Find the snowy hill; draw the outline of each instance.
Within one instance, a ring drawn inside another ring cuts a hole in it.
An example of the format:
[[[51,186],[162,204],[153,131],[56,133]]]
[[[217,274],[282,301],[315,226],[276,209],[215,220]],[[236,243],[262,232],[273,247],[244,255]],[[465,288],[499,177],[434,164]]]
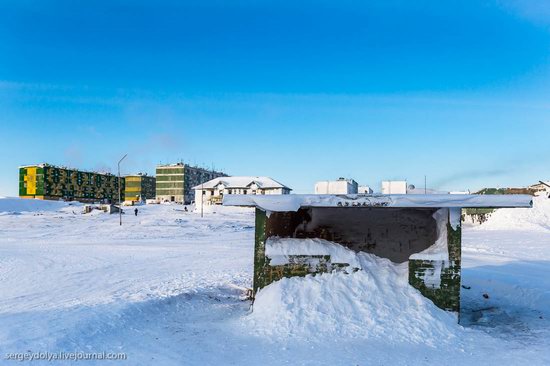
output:
[[[533,208],[529,209],[524,208],[512,209],[499,209],[489,215],[489,219],[478,228],[484,230],[521,230],[550,231],[550,198],[542,197],[534,197],[533,204]]]

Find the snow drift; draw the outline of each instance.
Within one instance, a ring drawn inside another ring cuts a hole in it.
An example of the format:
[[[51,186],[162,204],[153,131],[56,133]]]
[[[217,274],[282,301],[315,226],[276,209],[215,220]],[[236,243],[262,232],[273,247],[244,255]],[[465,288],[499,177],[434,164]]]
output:
[[[77,202],[70,202],[56,201],[33,199],[11,198],[7,197],[5,198],[0,198],[0,213],[11,213],[34,212],[53,211],[57,211],[70,206],[82,205]]]
[[[347,251],[346,259],[353,257],[360,265],[361,270],[349,274],[337,272],[282,279],[260,290],[257,294],[252,313],[246,318],[247,327],[259,335],[271,337],[294,337],[304,339],[317,339],[338,336],[349,338],[382,338],[386,341],[419,343],[433,345],[454,338],[461,328],[457,323],[456,315],[443,311],[408,284],[408,264],[394,264],[389,260],[365,253],[356,253],[335,243],[331,243],[332,247],[339,246],[338,252]],[[285,239],[277,239],[278,247]],[[305,246],[312,246],[308,241]]]
[[[490,215],[487,221],[477,228],[479,229],[494,230],[522,230],[545,231],[550,231],[550,199],[543,197],[534,197],[533,202],[533,208],[498,209]]]

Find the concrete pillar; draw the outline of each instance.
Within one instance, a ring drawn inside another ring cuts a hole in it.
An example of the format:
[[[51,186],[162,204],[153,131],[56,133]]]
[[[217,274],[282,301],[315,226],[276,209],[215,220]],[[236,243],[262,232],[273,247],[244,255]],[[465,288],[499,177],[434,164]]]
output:
[[[461,266],[461,226],[459,221],[457,225],[451,225],[451,221],[450,217],[453,211],[450,211],[449,218],[447,224],[447,240],[449,260],[435,260],[418,258],[422,254],[416,254],[414,259],[409,260],[409,283],[416,288],[426,297],[433,301],[435,305],[445,310],[460,313]]]

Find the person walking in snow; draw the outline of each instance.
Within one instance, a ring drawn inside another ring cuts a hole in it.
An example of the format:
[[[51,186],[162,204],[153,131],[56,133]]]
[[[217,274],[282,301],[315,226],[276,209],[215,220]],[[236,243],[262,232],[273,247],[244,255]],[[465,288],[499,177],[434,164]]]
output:
[[[134,212],[136,217],[138,214],[138,208],[135,208]]]

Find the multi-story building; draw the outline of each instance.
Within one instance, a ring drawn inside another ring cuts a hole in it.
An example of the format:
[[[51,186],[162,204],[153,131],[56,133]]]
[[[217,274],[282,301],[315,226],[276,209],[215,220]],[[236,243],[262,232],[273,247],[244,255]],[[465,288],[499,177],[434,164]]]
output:
[[[340,178],[335,181],[320,181],[315,184],[315,194],[358,194],[358,184],[355,180],[351,179]]]
[[[154,199],[156,194],[156,181],[155,177],[149,176],[146,174],[138,173],[140,174],[125,176],[125,181],[124,202],[135,202],[144,201],[147,199]]]
[[[156,199],[161,202],[174,202],[188,204],[194,200],[194,194],[193,187],[218,177],[222,177],[226,176],[224,173],[197,167],[193,167],[183,163],[177,163],[166,165],[158,165],[156,169]]]
[[[382,194],[407,194],[407,182],[405,181],[382,181]]]
[[[224,195],[266,195],[289,194],[292,189],[268,177],[232,176],[234,177],[220,177],[198,185],[194,187],[195,193],[195,203],[198,205],[203,204],[222,204]]]
[[[358,189],[358,193],[361,194],[373,194],[374,191],[373,190],[370,186],[359,186]]]
[[[119,186],[119,180],[117,176],[111,174],[82,171],[73,169],[58,167],[47,164],[36,164],[38,165],[22,166],[19,170],[19,196],[23,198],[30,198],[56,200],[74,200],[84,202],[105,202],[111,203],[118,202]],[[124,191],[124,178],[120,178],[121,196]]]

